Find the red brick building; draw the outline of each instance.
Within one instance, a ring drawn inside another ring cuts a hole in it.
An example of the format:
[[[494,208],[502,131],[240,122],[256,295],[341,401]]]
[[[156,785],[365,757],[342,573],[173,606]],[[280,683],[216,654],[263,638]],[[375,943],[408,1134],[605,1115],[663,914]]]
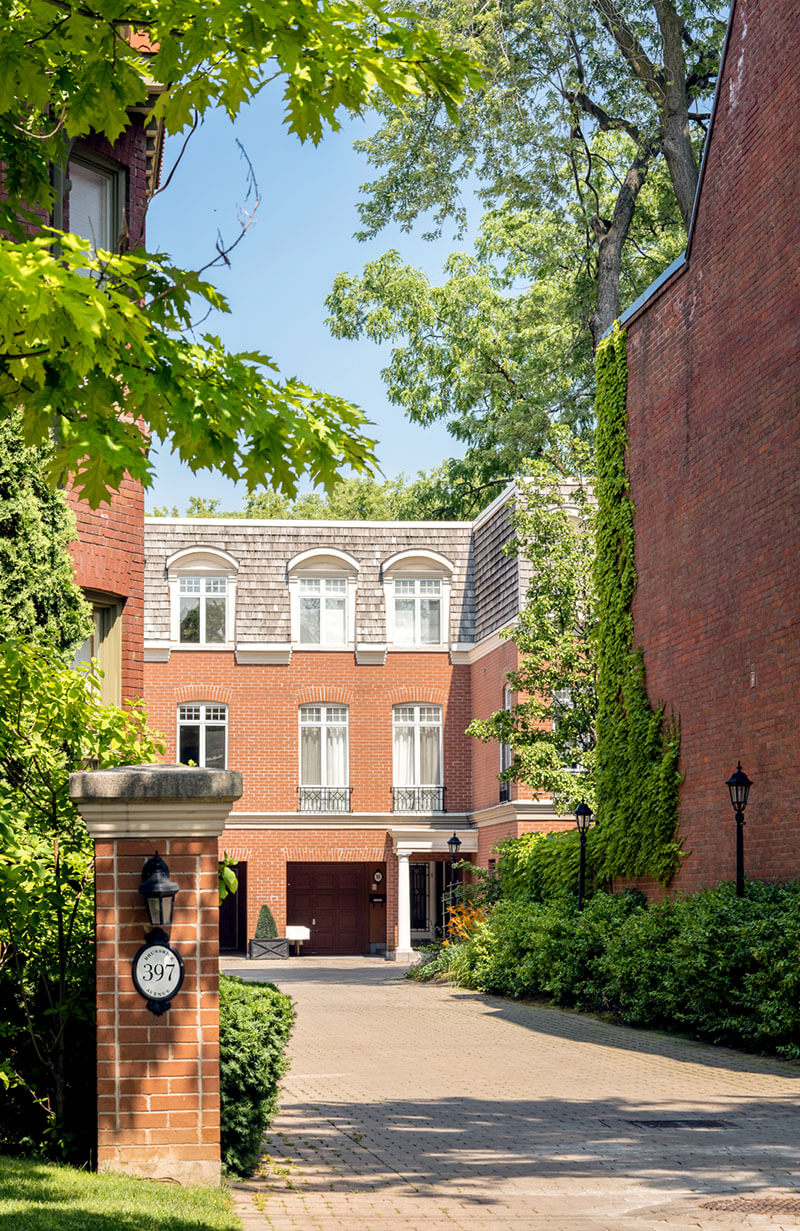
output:
[[[407,952],[441,925],[448,856],[447,840],[456,831],[465,853],[486,864],[497,839],[560,825],[550,803],[497,780],[502,750],[464,735],[471,718],[488,715],[506,704],[506,672],[516,666],[516,648],[498,635],[516,616],[527,587],[524,564],[501,550],[511,534],[510,489],[472,523],[398,523],[148,519],[146,530],[145,694],[151,723],[168,735],[167,759],[244,771],[244,790],[219,844],[238,863],[241,887],[223,919],[223,947],[241,951],[254,930],[261,905],[270,905],[281,933],[286,924],[311,927],[307,951],[320,953]]]
[[[143,638],[144,500],[141,484],[126,479],[110,501],[93,510],[70,491],[69,500],[77,520],[78,540],[71,546],[78,581],[93,607],[95,631],[78,656],[98,658],[105,673],[101,688],[102,700],[115,703],[143,694]],[[145,126],[142,114],[131,114],[129,126],[113,146],[101,137],[89,137],[72,145],[65,180],[56,172],[57,201],[52,222],[91,240],[95,247],[115,251],[144,244],[146,206],[159,177],[162,131],[156,123]]]
[[[800,116],[796,104],[800,73],[797,0],[734,0],[703,171],[686,252],[622,319],[628,330],[629,470],[635,513],[637,588],[634,611],[637,640],[643,648],[649,696],[680,719],[683,784],[680,799],[680,831],[687,856],[672,887],[687,890],[734,877],[735,827],[725,782],[739,761],[754,783],[746,813],[745,872],[754,878],[783,879],[800,875],[797,809],[800,671],[800,297],[797,255],[797,218],[800,207]]]

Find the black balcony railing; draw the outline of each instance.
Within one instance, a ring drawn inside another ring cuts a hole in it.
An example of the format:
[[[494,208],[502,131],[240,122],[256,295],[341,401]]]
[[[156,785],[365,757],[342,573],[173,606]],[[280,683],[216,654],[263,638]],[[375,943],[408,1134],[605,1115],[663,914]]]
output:
[[[445,812],[444,800],[445,786],[405,786],[392,788],[393,804],[393,812]]]
[[[300,786],[298,790],[298,812],[319,812],[346,813],[350,811],[351,787],[322,787]]]

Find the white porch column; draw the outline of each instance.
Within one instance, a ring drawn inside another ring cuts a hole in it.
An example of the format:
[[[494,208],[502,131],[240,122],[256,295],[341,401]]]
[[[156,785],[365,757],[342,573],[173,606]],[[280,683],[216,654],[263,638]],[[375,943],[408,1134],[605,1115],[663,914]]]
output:
[[[415,957],[411,945],[410,879],[409,856],[408,852],[398,852],[398,926],[397,947],[393,955],[393,959],[404,963],[412,963]]]

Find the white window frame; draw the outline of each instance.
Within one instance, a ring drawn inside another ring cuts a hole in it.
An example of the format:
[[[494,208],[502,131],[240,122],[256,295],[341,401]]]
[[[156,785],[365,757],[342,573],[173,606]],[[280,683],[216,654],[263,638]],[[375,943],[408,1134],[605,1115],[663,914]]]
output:
[[[410,549],[397,554],[382,564],[387,641],[388,650],[400,652],[440,652],[449,648],[450,615],[453,565],[447,558],[433,551],[420,549]],[[426,597],[420,593],[418,583],[422,581],[438,581],[440,585],[440,640],[435,643],[420,641],[420,599]],[[397,641],[395,612],[395,604],[398,597],[395,587],[395,581],[415,582],[415,640],[409,643]]]
[[[302,553],[286,563],[289,590],[291,643],[295,649],[315,651],[352,650],[355,645],[355,623],[356,595],[359,564],[353,557],[342,551],[331,548],[317,548]],[[324,640],[324,623],[322,609],[325,582],[345,582],[344,641],[332,642]],[[302,593],[301,581],[320,581],[320,642],[301,642],[300,631],[300,612]]]
[[[224,551],[207,547],[198,546],[179,551],[167,560],[167,573],[170,598],[170,639],[173,649],[184,651],[221,651],[234,649],[238,562]],[[208,642],[204,641],[205,623],[205,579],[222,579],[226,581],[225,639],[221,642]],[[181,582],[183,578],[201,582],[201,617],[199,642],[186,642],[180,640],[180,618]]]
[[[224,752],[224,768],[228,768],[229,742],[229,708],[226,704],[215,701],[189,701],[179,703],[177,709],[176,760],[180,755],[181,731],[183,727],[197,725],[200,729],[199,747],[200,751],[199,767],[206,768],[206,742],[204,733],[207,726],[223,726],[225,739]],[[198,718],[182,719],[181,711],[188,708],[199,709],[200,713]],[[207,711],[222,711],[224,715],[223,719],[218,716],[211,717]]]
[[[502,741],[499,744],[499,772],[501,773],[508,769],[513,762],[513,747],[509,744]],[[507,802],[511,797],[511,782],[507,780],[500,780],[498,784],[501,802]],[[513,698],[513,690],[506,686],[503,693],[503,708],[508,711],[512,708]]]
[[[105,196],[105,207],[107,214],[107,233],[99,237],[95,235],[81,235],[91,243],[93,253],[98,249],[113,252],[118,250],[120,236],[124,227],[125,168],[91,149],[77,145],[70,154],[68,165],[68,177],[71,181],[74,168],[79,167],[99,178],[102,183]],[[70,209],[70,232],[76,234],[82,234],[74,229],[74,220]]]
[[[393,782],[393,786],[426,787],[444,787],[443,738],[443,710],[441,706],[433,703],[420,702],[418,703],[398,703],[392,707],[392,720]],[[439,751],[440,783],[424,783],[420,781],[420,729],[424,727],[438,727],[439,735]],[[412,727],[414,731],[414,782],[410,784],[397,784],[397,756],[395,740],[395,732],[398,727]],[[438,723],[428,720],[422,721],[420,713],[424,709],[436,710],[438,714]],[[398,711],[414,709],[414,717],[412,721],[398,721]]]
[[[298,707],[298,784],[302,786],[338,789],[348,788],[350,784],[349,735],[349,707],[338,703],[316,702],[309,702]],[[318,783],[303,783],[302,746],[302,729],[310,727],[318,727],[323,734],[321,738],[321,777],[327,780],[327,760],[325,754],[325,741],[323,737],[328,726],[344,726],[346,734],[345,749],[345,783],[332,783],[325,781]],[[322,710],[319,723],[303,721],[304,712],[316,709]],[[344,722],[340,720],[334,721],[329,719],[329,711],[344,710],[345,715]]]

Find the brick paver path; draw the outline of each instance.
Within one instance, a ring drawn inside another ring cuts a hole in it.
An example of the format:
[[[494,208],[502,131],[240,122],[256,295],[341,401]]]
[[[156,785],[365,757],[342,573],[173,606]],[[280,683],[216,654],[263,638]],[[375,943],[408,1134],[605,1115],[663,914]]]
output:
[[[297,959],[265,967],[241,960],[223,964],[233,974],[274,980],[295,998],[298,1013],[280,1113],[267,1140],[261,1175],[234,1190],[245,1231],[457,1231],[642,1231],[658,1228],[800,1227],[800,1067],[604,1023],[584,1016],[398,978],[402,971],[382,959]],[[738,1200],[736,1212],[705,1209],[705,1205]],[[753,1201],[767,1199],[776,1213],[756,1213]]]

